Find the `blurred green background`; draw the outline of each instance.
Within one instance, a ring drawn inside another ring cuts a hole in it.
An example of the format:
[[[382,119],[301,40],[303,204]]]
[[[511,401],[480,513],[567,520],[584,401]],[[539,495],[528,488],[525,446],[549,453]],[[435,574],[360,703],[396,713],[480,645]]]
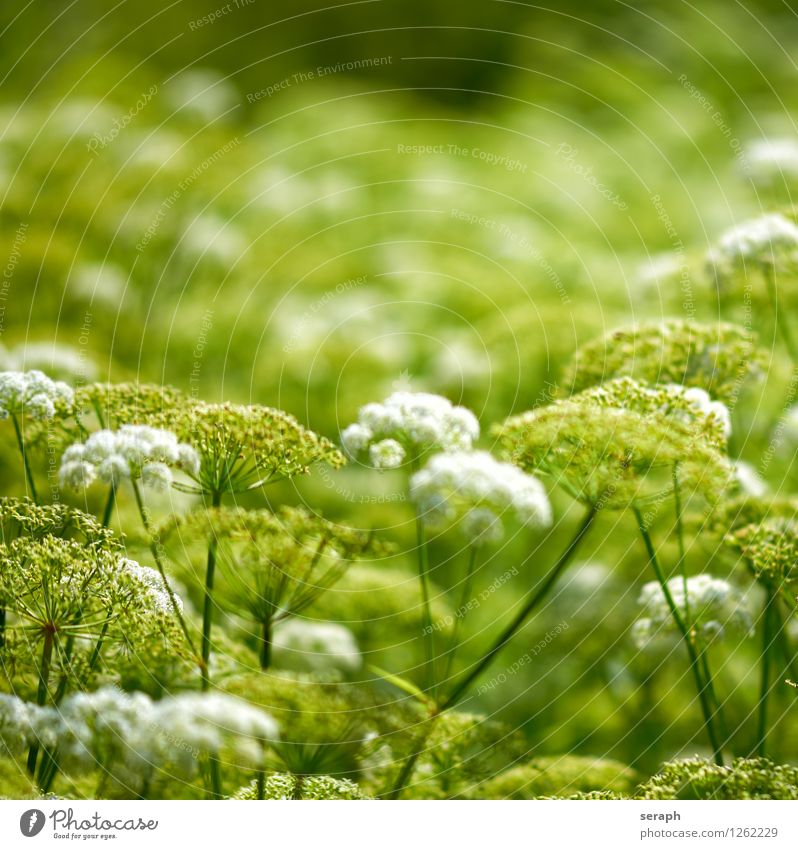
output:
[[[735,320],[742,308],[721,301],[702,269],[706,249],[722,228],[789,199],[789,185],[764,195],[746,178],[746,149],[756,139],[795,136],[797,16],[782,2],[568,2],[551,9],[519,2],[365,1],[320,7],[314,3],[33,0],[0,9],[0,236],[5,270],[0,293],[0,341],[4,360],[66,373],[75,381],[136,378],[173,384],[199,397],[264,403],[283,408],[333,439],[361,405],[403,387],[438,392],[475,410],[484,427],[545,400],[577,345],[623,323],[666,316]],[[564,619],[569,629],[504,685],[468,703],[525,729],[534,752],[574,751],[615,757],[652,772],[662,759],[702,749],[693,697],[681,658],[638,657],[627,636],[640,586],[649,576],[630,521],[606,518],[558,597],[505,653],[497,669],[512,663]],[[278,494],[409,543],[412,518],[394,479],[351,466],[333,478],[316,475]],[[412,582],[412,558],[400,554],[381,576],[361,567],[322,603],[316,614],[347,620],[372,661],[400,672],[414,663],[413,650],[374,625],[379,607]],[[518,561],[525,564],[474,616],[472,654],[558,550],[577,514],[556,495],[557,526],[546,540],[515,536],[481,569],[485,586]],[[736,452],[755,463],[769,441],[790,370],[776,353],[767,380],[735,409]],[[736,752],[745,755],[753,745],[754,655],[745,648],[715,659]],[[690,546],[691,569],[728,575],[735,566],[711,539]],[[456,548],[440,539],[436,576],[443,602],[464,568]],[[784,761],[798,757],[798,740],[787,715],[775,734]],[[754,310],[763,346],[774,347],[771,318]],[[20,479],[10,445],[2,449],[5,482]],[[789,457],[780,457],[769,469],[772,484],[780,488]],[[793,693],[778,693],[774,716],[789,710]],[[381,580],[384,601],[372,601]]]

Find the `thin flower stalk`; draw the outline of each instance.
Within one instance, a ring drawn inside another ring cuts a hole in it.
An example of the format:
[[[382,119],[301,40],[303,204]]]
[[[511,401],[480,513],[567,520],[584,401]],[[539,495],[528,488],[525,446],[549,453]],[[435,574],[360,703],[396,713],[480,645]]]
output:
[[[721,746],[715,727],[714,712],[709,697],[708,685],[701,670],[701,662],[690,631],[684,621],[676,605],[658,561],[654,547],[644,519],[638,508],[634,508],[639,530],[645,546],[652,568],[659,583],[675,624],[684,639],[690,660],[690,664],[703,714],[705,726],[711,745],[715,761],[720,767],[724,764]]]

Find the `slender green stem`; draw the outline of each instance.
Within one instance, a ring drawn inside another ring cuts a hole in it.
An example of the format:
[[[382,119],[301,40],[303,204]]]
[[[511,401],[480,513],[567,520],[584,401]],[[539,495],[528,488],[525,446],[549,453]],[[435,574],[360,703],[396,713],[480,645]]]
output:
[[[467,608],[471,595],[476,564],[477,548],[473,545],[469,547],[467,568],[460,595],[458,606],[455,612],[455,619],[450,648],[443,677],[444,684],[448,681],[456,653],[459,647],[460,636]]]
[[[679,557],[677,567],[682,579],[684,598],[684,611],[685,625],[688,632],[695,638],[694,625],[689,603],[688,580],[686,562],[686,553],[680,480],[677,461],[672,468],[672,475],[677,538],[679,553]],[[715,692],[706,652],[698,647],[697,652],[708,696],[712,703],[713,712],[718,718],[719,724],[722,728],[724,724],[720,705]]]
[[[692,630],[692,622],[689,608],[688,589],[686,562],[686,547],[685,547],[680,483],[678,471],[678,463],[674,463],[672,470],[672,475],[674,498],[674,505],[678,546],[679,550],[679,558],[678,563],[679,571],[682,577],[685,605],[685,618],[688,629]]]
[[[201,651],[202,663],[202,690],[206,691],[210,687],[209,664],[211,645],[213,613],[213,592],[217,555],[218,541],[212,529],[208,546],[205,581],[203,615]],[[221,492],[215,491],[212,496],[212,507],[217,508],[221,502]]]
[[[416,546],[419,582],[422,598],[422,628],[425,639],[425,660],[422,677],[426,688],[430,690],[434,696],[437,684],[435,673],[435,643],[430,601],[429,580],[429,555],[425,529],[421,515],[416,514],[416,523],[417,544]]]
[[[89,670],[94,671],[99,660],[105,637],[109,627],[110,619],[107,619],[104,623],[89,662]]]
[[[39,667],[39,680],[36,705],[45,706],[48,695],[48,687],[55,636],[52,629],[48,629],[45,633],[41,659]],[[37,740],[30,747],[27,762],[27,768],[30,774],[34,776],[39,750],[39,744]]]
[[[263,800],[265,796],[265,771],[262,769],[258,769],[256,776],[256,796],[257,800]]]
[[[28,455],[17,416],[14,414],[10,414],[13,424],[19,449],[22,459],[25,473],[31,496],[35,504],[39,503],[38,495],[29,461]]]
[[[762,620],[761,675],[758,709],[757,740],[757,753],[759,757],[765,757],[768,731],[767,719],[768,715],[768,704],[771,686],[771,674],[773,663],[773,653],[775,642],[775,629],[777,617],[778,593],[769,583],[765,585],[766,597],[763,607]]]
[[[638,509],[634,509],[640,533],[647,551],[650,563],[662,590],[673,619],[684,640],[690,660],[690,665],[703,714],[706,730],[713,750],[715,762],[723,767],[722,751],[716,732],[714,722],[714,712],[709,700],[708,688],[701,670],[701,662],[693,640],[693,634],[688,628],[679,611],[658,561],[654,547],[643,517]]]
[[[697,652],[702,673],[703,678],[713,714],[717,719],[717,724],[721,739],[725,740],[729,739],[726,729],[726,725],[721,705],[715,690],[706,647],[699,644],[697,647]]]
[[[259,655],[261,670],[267,670],[271,664],[272,646],[272,619],[270,615],[262,624],[261,642]]]
[[[166,590],[169,596],[171,605],[188,645],[197,661],[201,666],[201,661],[177,600],[174,592],[167,578],[165,569],[153,531],[150,524],[137,481],[132,481],[132,486],[141,521],[150,541],[150,549]]]
[[[780,335],[794,367],[798,367],[798,348],[788,325],[779,313],[778,296],[774,263],[767,263],[764,272],[766,288],[773,313],[776,331]]]
[[[540,587],[529,594],[526,601],[517,615],[501,634],[488,651],[465,675],[439,707],[441,712],[455,705],[471,685],[485,670],[492,662],[498,654],[524,624],[533,611],[545,600],[572,559],[596,518],[597,509],[592,506],[588,511],[574,536],[562,553]]]
[[[438,716],[453,707],[464,695],[473,682],[487,669],[497,655],[525,623],[528,618],[550,593],[560,576],[571,562],[584,538],[592,526],[598,511],[597,507],[590,507],[575,534],[554,565],[539,588],[530,592],[523,607],[512,621],[504,630],[484,656],[464,675],[451,692],[431,714],[425,735],[405,762],[388,796],[389,799],[398,799],[410,781],[415,767]]]
[[[780,606],[776,605],[772,610],[773,620],[773,625],[775,632],[775,638],[781,650],[785,665],[789,671],[792,680],[798,681],[798,665],[796,665],[796,655],[790,643],[785,620],[781,614]]]
[[[45,750],[40,766],[39,771],[38,784],[43,794],[49,793],[60,768],[58,760],[58,749],[54,751]]]
[[[102,526],[106,528],[109,526],[116,498],[116,487],[113,483],[109,489],[108,495],[105,506],[102,519]]]
[[[405,761],[390,791],[386,797],[390,800],[395,800],[399,798],[406,788],[409,783],[416,765],[420,757],[423,752],[440,712],[435,709],[430,715],[427,721],[427,725],[409,757]]]
[[[210,797],[216,799],[220,799],[223,797],[220,765],[218,758],[212,755],[209,758],[208,768],[210,777]]]

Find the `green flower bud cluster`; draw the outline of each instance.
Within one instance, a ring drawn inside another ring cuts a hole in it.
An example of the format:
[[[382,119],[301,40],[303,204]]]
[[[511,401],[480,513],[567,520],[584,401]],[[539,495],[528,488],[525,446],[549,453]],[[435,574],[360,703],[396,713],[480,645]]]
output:
[[[672,492],[672,469],[678,468],[680,485],[684,496],[695,495],[713,504],[729,486],[733,478],[733,467],[720,448],[721,433],[716,415],[707,415],[696,409],[690,399],[665,387],[649,387],[627,378],[620,379],[511,418],[496,430],[507,456],[524,470],[549,475],[573,497],[595,508],[621,509],[669,497]]]
[[[618,377],[628,376],[649,384],[675,384],[703,389],[711,396],[727,403],[735,400],[745,379],[762,374],[767,361],[767,353],[756,346],[756,338],[747,329],[726,323],[703,324],[674,319],[656,323],[644,323],[614,330],[605,336],[580,346],[562,381],[571,393],[578,392]]]

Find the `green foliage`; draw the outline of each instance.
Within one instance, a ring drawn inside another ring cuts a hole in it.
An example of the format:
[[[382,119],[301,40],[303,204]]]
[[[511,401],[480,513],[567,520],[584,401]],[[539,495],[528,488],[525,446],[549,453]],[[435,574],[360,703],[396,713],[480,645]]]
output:
[[[414,779],[403,798],[432,799],[447,799],[467,797],[474,787],[489,785],[492,777],[510,763],[522,757],[525,750],[525,739],[502,722],[489,719],[483,716],[454,711],[450,711],[435,720],[431,728],[422,724],[415,733],[423,736],[422,754],[419,760]],[[401,748],[396,747],[391,751],[394,756],[401,753]]]
[[[309,615],[342,623],[354,632],[363,651],[377,664],[386,646],[391,646],[391,653],[399,662],[409,666],[413,657],[413,645],[419,634],[420,596],[416,581],[406,570],[393,565],[372,565],[360,562],[351,566],[331,591],[316,599],[308,610]],[[437,586],[433,586],[432,620],[442,635],[450,634],[454,621],[453,604]]]
[[[0,798],[21,800],[39,798],[40,794],[34,783],[21,764],[7,757],[0,756]]]

